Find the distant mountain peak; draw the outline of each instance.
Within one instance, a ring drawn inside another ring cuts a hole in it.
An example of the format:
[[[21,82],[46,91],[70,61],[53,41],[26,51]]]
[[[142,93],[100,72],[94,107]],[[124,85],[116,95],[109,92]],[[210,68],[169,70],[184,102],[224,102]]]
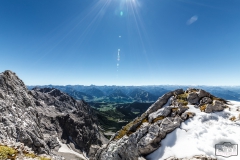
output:
[[[129,96],[136,100],[143,102],[146,101],[156,101],[156,100],[158,97],[142,89],[138,88],[137,88],[133,90],[127,95]]]
[[[110,93],[109,97],[121,97],[128,98],[128,96],[122,92],[122,90],[118,88],[116,88]]]
[[[93,96],[97,97],[101,97],[105,96],[104,92],[94,86],[92,87],[91,88],[86,90],[85,92],[90,95]]]

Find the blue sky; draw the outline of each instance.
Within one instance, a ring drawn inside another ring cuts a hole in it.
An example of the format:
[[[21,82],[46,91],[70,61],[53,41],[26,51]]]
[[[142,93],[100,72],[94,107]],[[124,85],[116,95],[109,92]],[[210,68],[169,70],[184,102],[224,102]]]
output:
[[[234,0],[67,0],[0,0],[0,64],[1,72],[8,69],[14,71],[28,85],[37,85],[52,84],[65,85],[69,84],[96,85],[159,85],[164,84],[195,85],[240,85],[240,62],[240,0]]]

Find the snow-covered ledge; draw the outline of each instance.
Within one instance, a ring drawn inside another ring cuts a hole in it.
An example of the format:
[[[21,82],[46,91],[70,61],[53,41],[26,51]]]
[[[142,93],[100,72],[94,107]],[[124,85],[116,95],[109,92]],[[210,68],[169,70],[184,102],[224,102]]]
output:
[[[202,112],[197,108],[192,105],[188,105],[189,109],[188,111],[196,113],[196,116],[181,123],[181,126],[170,133],[161,141],[161,147],[146,157],[147,159],[152,160],[161,160],[166,159],[173,156],[177,158],[189,158],[198,155],[206,155],[213,158],[215,157],[219,160],[240,160],[240,155],[228,157],[228,158],[215,155],[215,145],[224,142],[229,142],[240,145],[240,122],[239,118],[240,114],[240,102],[234,101],[229,101],[229,107],[224,110],[220,112],[208,113]],[[234,116],[236,117],[236,121],[228,120]],[[239,148],[238,151],[239,154]]]

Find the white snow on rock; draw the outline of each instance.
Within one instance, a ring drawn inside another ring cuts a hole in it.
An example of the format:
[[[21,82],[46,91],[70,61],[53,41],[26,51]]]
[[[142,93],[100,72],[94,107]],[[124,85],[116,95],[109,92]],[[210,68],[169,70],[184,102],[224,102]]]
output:
[[[240,102],[234,101],[230,101],[229,105],[230,109],[226,108],[225,110],[220,112],[210,113],[201,112],[199,108],[196,108],[192,105],[188,105],[190,110],[186,110],[197,114],[193,117],[184,122],[182,122],[181,126],[170,133],[160,142],[161,144],[160,148],[155,151],[146,157],[149,160],[162,160],[173,156],[177,158],[190,158],[196,155],[206,155],[217,158],[219,160],[240,160],[240,154],[237,156],[226,157],[216,156],[215,153],[215,145],[221,143],[226,142],[230,142],[233,144],[238,144],[238,153],[240,152],[239,148],[240,144],[240,122],[239,118],[240,110]],[[232,116],[236,116],[236,121],[229,120]]]

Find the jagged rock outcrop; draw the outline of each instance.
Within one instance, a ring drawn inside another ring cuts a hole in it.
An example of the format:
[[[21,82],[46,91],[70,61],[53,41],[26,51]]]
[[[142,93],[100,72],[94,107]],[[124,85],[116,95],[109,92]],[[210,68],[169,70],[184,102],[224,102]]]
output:
[[[210,109],[206,109],[206,105],[211,105],[211,112],[223,110],[226,106],[225,101],[219,98],[213,96],[209,93],[203,90],[193,89],[189,89],[185,91],[180,89],[174,91],[167,93],[161,97],[153,104],[149,108],[146,112],[141,115],[125,126],[113,136],[108,144],[101,147],[97,146],[91,146],[91,154],[89,154],[91,160],[106,160],[104,159],[113,160],[135,160],[144,159],[144,155],[145,156],[151,153],[160,147],[161,147],[160,141],[165,138],[167,134],[171,132],[180,126],[182,122],[186,120],[195,116],[195,113],[186,111],[188,110],[187,104],[195,104],[195,107],[199,107],[200,110],[206,112]],[[191,159],[199,159],[199,157],[194,157]],[[178,158],[172,157],[173,160]]]
[[[91,145],[101,145],[102,143],[101,141],[103,137],[100,132],[98,128],[97,119],[89,105],[84,101],[77,101],[71,97],[64,93],[56,89],[45,88],[41,89],[35,88],[29,92],[34,98],[37,108],[39,115],[40,120],[41,128],[43,132],[46,137],[50,137],[53,135],[57,136],[65,140],[74,144],[79,149],[88,153],[89,149]]]
[[[0,139],[8,139],[23,143],[27,146],[31,148],[38,153],[44,153],[49,154],[50,150],[48,146],[44,141],[44,136],[40,128],[40,124],[37,116],[38,114],[35,108],[35,104],[32,96],[28,94],[28,91],[23,82],[23,81],[18,78],[15,73],[10,71],[6,71],[0,74],[0,90],[1,94],[0,103]]]
[[[39,154],[50,154],[52,149],[58,149],[60,145],[57,140],[57,137],[64,142],[68,142],[74,148],[79,150],[76,151],[81,151],[88,152],[91,145],[101,145],[104,140],[105,140],[99,131],[96,117],[86,102],[76,100],[64,93],[56,89],[47,88],[45,89],[40,89],[36,88],[30,91],[26,87],[21,79],[13,72],[8,70],[0,74],[0,139],[20,142],[32,149],[35,152]]]

